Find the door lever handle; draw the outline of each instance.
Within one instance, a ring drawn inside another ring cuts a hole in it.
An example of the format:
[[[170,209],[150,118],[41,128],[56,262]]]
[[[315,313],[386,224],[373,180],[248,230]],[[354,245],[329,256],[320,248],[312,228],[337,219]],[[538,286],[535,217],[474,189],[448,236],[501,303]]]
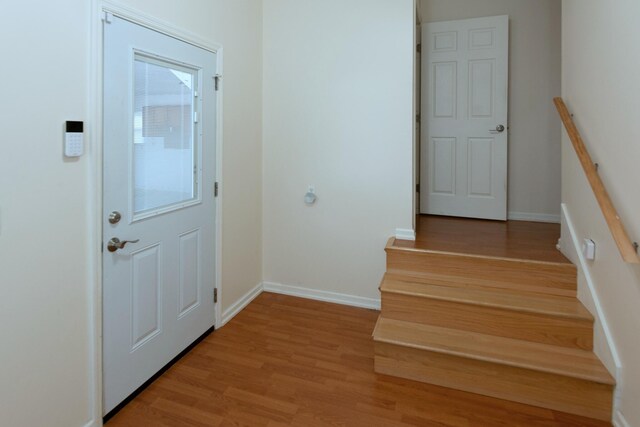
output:
[[[121,239],[114,237],[109,240],[109,241],[107,245],[107,248],[109,252],[115,252],[120,249],[123,249],[127,243],[138,243],[139,239],[127,241],[128,240],[122,241],[119,240]]]
[[[503,125],[499,125],[494,129],[490,129],[490,132],[495,133],[500,133],[504,132],[505,128],[505,126]]]

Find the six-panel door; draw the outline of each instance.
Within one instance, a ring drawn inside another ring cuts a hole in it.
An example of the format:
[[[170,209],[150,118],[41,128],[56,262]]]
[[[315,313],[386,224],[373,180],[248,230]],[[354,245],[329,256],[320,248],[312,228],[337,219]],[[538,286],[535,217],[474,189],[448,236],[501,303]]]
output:
[[[430,214],[505,220],[507,213],[507,123],[508,97],[508,16],[495,17],[424,24],[423,31],[422,101],[423,121],[421,153],[421,213]]]

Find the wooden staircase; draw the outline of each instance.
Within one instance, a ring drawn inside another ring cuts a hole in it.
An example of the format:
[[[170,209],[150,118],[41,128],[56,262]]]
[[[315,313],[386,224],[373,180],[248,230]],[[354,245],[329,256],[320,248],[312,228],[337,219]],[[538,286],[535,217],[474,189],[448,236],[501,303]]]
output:
[[[603,420],[611,420],[614,380],[593,352],[593,318],[576,297],[576,268],[572,263],[517,259],[414,248],[398,244],[392,237],[387,246],[387,271],[381,283],[382,309],[373,334],[375,345],[375,372],[385,374]]]

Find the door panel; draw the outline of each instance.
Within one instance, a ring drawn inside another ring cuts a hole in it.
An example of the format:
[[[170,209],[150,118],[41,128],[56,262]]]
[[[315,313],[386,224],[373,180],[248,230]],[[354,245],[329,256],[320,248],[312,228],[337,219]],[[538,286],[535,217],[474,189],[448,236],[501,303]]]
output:
[[[488,118],[490,119],[494,117],[494,82],[495,78],[494,71],[494,60],[477,60],[469,62],[469,112],[468,116],[472,119],[483,119]]]
[[[433,162],[431,166],[433,173],[431,192],[439,194],[455,194],[455,178],[456,156],[456,138],[434,138],[432,145],[432,154],[431,158]]]
[[[451,119],[455,118],[457,110],[457,64],[454,62],[433,63],[434,84],[433,89],[433,107],[434,105],[433,117],[443,119],[447,118]]]
[[[185,315],[191,310],[195,308],[199,305],[201,296],[200,291],[202,284],[200,272],[201,257],[200,244],[200,229],[183,234],[180,238],[180,284],[179,293],[180,300],[179,309],[179,318]]]
[[[493,197],[492,182],[492,176],[493,164],[492,166],[494,140],[491,138],[470,138],[468,144],[469,184],[468,182],[469,196],[482,197]]]
[[[424,24],[423,29],[423,44],[427,49],[423,58],[422,95],[423,127],[421,135],[421,188],[426,190],[421,196],[421,213],[505,220],[507,215],[507,148],[508,74],[508,16]],[[497,131],[499,125],[504,127],[503,132]]]
[[[114,16],[104,27],[104,127],[103,320],[103,358],[104,414],[109,412],[200,336],[213,326],[214,248],[215,212],[214,187],[216,95],[214,84],[217,56],[210,52]],[[108,243],[114,238],[129,242],[111,252]],[[122,218],[113,224],[109,220],[111,212],[119,212]]]
[[[131,308],[131,330],[132,342],[131,351],[135,350],[158,335],[161,331],[161,278],[162,274],[161,270],[160,245],[153,246],[131,254],[132,271],[131,288],[131,299],[128,304]]]
[[[447,32],[434,32],[432,37],[433,45],[431,50],[437,52],[448,52],[457,50],[457,41],[458,33],[455,31],[449,31]]]

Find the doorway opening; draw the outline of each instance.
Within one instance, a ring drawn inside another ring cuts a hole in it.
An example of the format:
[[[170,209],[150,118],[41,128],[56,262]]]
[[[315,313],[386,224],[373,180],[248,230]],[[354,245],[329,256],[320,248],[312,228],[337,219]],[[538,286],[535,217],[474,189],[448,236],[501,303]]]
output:
[[[420,130],[419,213],[423,214],[499,220],[507,220],[508,122],[509,16],[494,17],[424,23],[421,27]]]

